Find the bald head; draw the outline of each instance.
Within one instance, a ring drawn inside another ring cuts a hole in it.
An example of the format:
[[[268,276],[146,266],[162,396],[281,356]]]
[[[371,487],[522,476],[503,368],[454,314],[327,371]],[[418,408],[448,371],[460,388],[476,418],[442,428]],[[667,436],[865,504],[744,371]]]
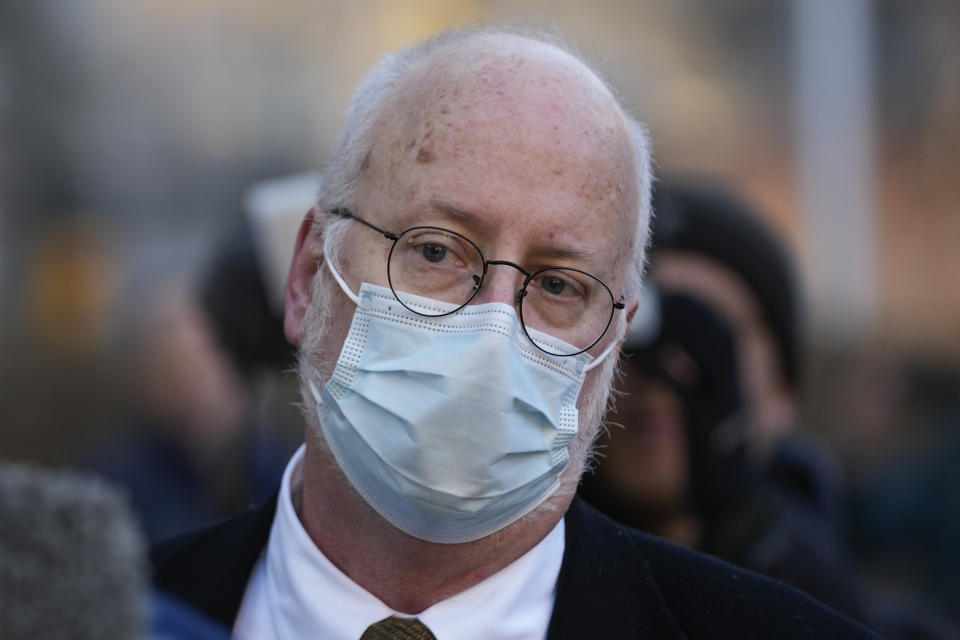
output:
[[[622,153],[629,145],[630,136],[625,118],[610,91],[595,74],[576,58],[555,46],[509,34],[489,34],[481,33],[465,40],[452,42],[432,52],[412,65],[385,104],[377,125],[391,131],[391,125],[402,125],[402,131],[413,143],[417,134],[436,126],[438,132],[452,128],[466,115],[474,124],[504,124],[510,127],[522,121],[528,128],[512,130],[514,134],[540,133],[548,144],[561,135],[571,143],[610,143],[614,153]],[[430,161],[429,157],[419,155],[420,161]]]
[[[497,174],[517,159],[545,170],[530,177],[529,190],[551,195],[554,181],[592,201],[584,211],[595,211],[598,205],[610,205],[623,214],[618,225],[610,221],[600,226],[612,234],[626,234],[632,239],[626,279],[629,292],[638,289],[643,269],[649,222],[650,156],[645,129],[626,114],[605,82],[579,58],[555,44],[528,35],[483,30],[449,32],[394,55],[375,67],[356,91],[341,135],[326,172],[319,205],[328,209],[346,205],[366,211],[390,205],[376,197],[391,199],[423,186],[417,181],[418,167],[444,165],[454,173],[464,159],[485,159],[490,170],[484,177],[484,189],[496,189],[502,182]],[[360,205],[364,193],[373,198]]]
[[[361,185],[394,183],[398,173],[406,175],[419,164],[439,163],[456,167],[463,161],[490,159],[490,169],[507,166],[505,161],[522,155],[526,163],[549,170],[529,188],[545,188],[551,180],[569,180],[578,166],[598,169],[581,178],[589,184],[570,184],[569,188],[601,193],[600,197],[616,200],[618,210],[636,212],[636,177],[627,122],[609,90],[579,60],[550,45],[507,34],[480,34],[464,41],[453,42],[414,64],[386,102],[376,122],[370,148],[361,167]],[[488,173],[490,185],[499,184],[495,171]],[[411,185],[393,185],[392,194]]]

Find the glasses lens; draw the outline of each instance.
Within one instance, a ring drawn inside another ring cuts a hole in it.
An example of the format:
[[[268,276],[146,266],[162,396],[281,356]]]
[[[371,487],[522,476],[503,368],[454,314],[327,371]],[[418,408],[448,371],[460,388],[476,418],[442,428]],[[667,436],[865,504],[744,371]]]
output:
[[[469,301],[482,277],[483,266],[480,251],[471,241],[457,233],[437,227],[415,227],[403,232],[395,243],[390,255],[388,265],[388,277],[390,285],[399,301],[412,310],[423,315],[444,315]],[[453,309],[431,308],[415,297],[423,297],[455,305]]]
[[[520,306],[522,321],[530,339],[543,351],[556,355],[570,355],[590,348],[603,336],[610,322],[613,311],[613,301],[612,294],[603,282],[591,275],[575,269],[553,268],[536,272],[530,279]],[[568,346],[558,345],[555,339],[561,339]],[[576,349],[571,351],[568,345],[573,345]]]

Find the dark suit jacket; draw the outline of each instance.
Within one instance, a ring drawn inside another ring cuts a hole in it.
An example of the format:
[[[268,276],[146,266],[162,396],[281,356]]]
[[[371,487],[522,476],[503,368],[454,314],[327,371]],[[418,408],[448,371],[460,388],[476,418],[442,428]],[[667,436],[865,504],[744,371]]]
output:
[[[557,586],[556,602],[548,633],[548,640],[616,638],[749,638],[765,639],[794,638],[876,638],[871,632],[789,586],[615,523],[576,498],[565,517],[566,548]],[[230,628],[235,620],[252,569],[266,545],[276,506],[276,496],[271,501],[212,528],[158,545],[152,554],[156,586],[178,596]]]

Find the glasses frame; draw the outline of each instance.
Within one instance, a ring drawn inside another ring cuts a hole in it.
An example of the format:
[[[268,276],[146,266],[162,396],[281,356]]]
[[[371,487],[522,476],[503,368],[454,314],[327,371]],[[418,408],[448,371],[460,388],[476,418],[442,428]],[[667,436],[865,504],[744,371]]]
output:
[[[446,228],[427,225],[420,225],[408,228],[399,234],[382,229],[356,215],[345,206],[328,210],[329,214],[345,219],[354,220],[375,231],[393,243],[387,261],[387,276],[391,292],[400,304],[412,312],[425,317],[442,317],[456,313],[469,304],[480,290],[490,265],[500,265],[513,267],[526,276],[514,300],[525,336],[539,350],[550,355],[565,357],[578,355],[587,351],[600,342],[608,330],[616,310],[625,309],[624,295],[615,301],[612,291],[602,280],[587,272],[577,268],[553,266],[543,268],[533,272],[528,271],[518,264],[504,260],[487,260],[480,249],[473,241],[459,233]],[[398,241],[404,234],[419,229],[435,230],[452,234],[465,241],[475,249],[480,257],[482,265],[482,272],[478,279],[476,275],[473,276],[475,282],[473,292],[467,300],[450,311],[433,315],[423,313],[406,305],[396,291],[393,284],[390,267],[392,257]],[[611,302],[611,309],[605,327],[596,340],[586,347],[573,353],[559,354],[548,351],[536,343],[531,336],[523,319],[523,300],[527,294],[527,287],[537,276],[548,271],[560,269],[579,273],[591,278],[601,285],[608,294]]]

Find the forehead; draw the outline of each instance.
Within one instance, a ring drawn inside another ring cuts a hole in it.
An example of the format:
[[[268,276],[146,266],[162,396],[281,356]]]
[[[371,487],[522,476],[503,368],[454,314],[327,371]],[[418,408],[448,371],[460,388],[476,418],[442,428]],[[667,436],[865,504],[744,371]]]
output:
[[[380,115],[361,180],[362,209],[373,213],[385,224],[430,209],[429,203],[440,201],[472,213],[492,238],[530,245],[549,243],[574,245],[618,262],[630,253],[637,212],[635,167],[626,120],[606,87],[578,61],[550,47],[510,42],[493,53],[481,42],[424,63],[412,70]]]

